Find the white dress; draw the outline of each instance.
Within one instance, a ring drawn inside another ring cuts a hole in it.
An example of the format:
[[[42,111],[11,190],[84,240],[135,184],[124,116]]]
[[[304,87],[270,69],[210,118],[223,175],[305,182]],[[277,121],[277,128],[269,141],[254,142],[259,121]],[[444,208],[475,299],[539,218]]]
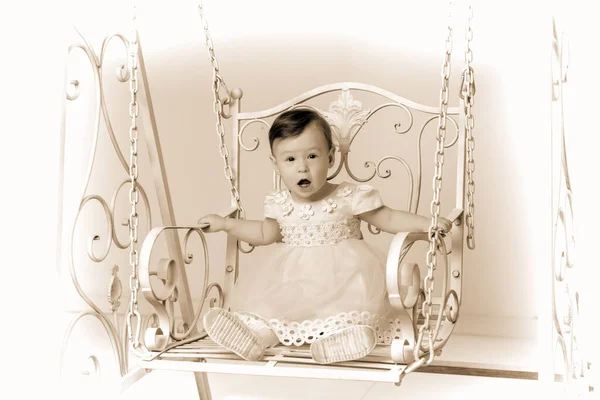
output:
[[[360,228],[361,221],[356,215],[382,207],[383,203],[378,191],[368,185],[360,185],[344,182],[326,199],[308,203],[301,203],[293,200],[288,190],[276,191],[266,196],[264,206],[265,217],[276,219],[280,225],[283,242],[272,245],[273,253],[267,263],[248,266],[247,279],[238,281],[231,302],[231,310],[248,325],[261,321],[271,327],[283,345],[300,345],[328,335],[334,331],[352,325],[371,325],[378,332],[378,343],[390,343],[396,332],[397,326],[391,313],[385,290],[385,264],[382,256],[374,252],[364,240]]]

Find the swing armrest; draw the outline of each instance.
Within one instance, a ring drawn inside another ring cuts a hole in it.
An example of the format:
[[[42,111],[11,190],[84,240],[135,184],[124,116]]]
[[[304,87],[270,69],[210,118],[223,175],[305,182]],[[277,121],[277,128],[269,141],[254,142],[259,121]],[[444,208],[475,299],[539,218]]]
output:
[[[140,250],[139,274],[141,290],[145,298],[154,309],[155,321],[156,327],[145,327],[144,340],[147,347],[152,350],[161,350],[165,348],[173,334],[176,340],[181,340],[195,333],[195,328],[203,307],[191,304],[190,287],[184,268],[177,268],[178,262],[183,266],[192,263],[194,256],[187,248],[188,239],[193,232],[197,232],[202,240],[205,272],[205,276],[209,277],[208,264],[208,248],[203,235],[200,231],[209,226],[205,222],[194,226],[158,226],[153,228],[146,237]],[[174,304],[176,300],[186,316],[186,321],[189,326],[184,328],[184,332],[173,332],[175,327],[172,321],[175,317]],[[151,256],[160,236],[166,236],[170,258],[161,258],[155,257],[151,265]],[[211,289],[216,288],[222,298],[222,290],[219,285],[205,283],[204,298]],[[233,208],[223,213],[218,214],[225,218],[236,218],[237,208]],[[174,238],[182,231],[187,232],[183,241],[178,245]],[[173,256],[182,250],[185,251],[183,255]],[[180,291],[187,294],[183,296],[179,295]]]
[[[423,294],[421,287],[422,279],[419,265],[415,263],[403,262],[404,258],[415,242],[419,241],[430,242],[428,232],[399,232],[394,237],[390,245],[386,265],[386,288],[389,302],[396,313],[395,317],[402,333],[400,339],[394,339],[390,349],[392,358],[395,362],[408,364],[414,361],[414,350],[417,345],[418,304],[419,299]],[[460,304],[460,276],[462,257],[458,256],[454,261],[447,259],[447,263],[452,263],[453,271],[459,271],[458,275],[453,275],[453,284],[446,280],[447,287],[446,292],[438,300],[439,311],[434,311],[434,318],[438,318],[440,312],[445,312],[445,318],[439,327],[436,336],[435,351],[441,351],[451,334],[458,316],[458,308]],[[463,230],[461,226],[462,209],[455,208],[445,217],[452,222],[452,230],[457,230],[451,240],[461,247]],[[454,250],[460,255],[462,250],[458,248]],[[454,307],[446,308],[447,304],[454,304]],[[423,259],[426,254],[422,254]]]
[[[144,342],[147,348],[154,351],[163,351],[170,342],[171,338],[177,341],[186,340],[196,333],[196,326],[201,316],[203,300],[198,306],[191,303],[191,289],[186,275],[185,268],[177,268],[177,255],[173,258],[155,258],[151,269],[151,256],[159,236],[167,235],[167,241],[171,255],[184,250],[183,257],[179,256],[181,266],[192,263],[194,256],[187,248],[187,242],[193,232],[197,232],[202,241],[203,248],[205,281],[202,299],[207,299],[208,293],[212,290],[217,290],[220,299],[223,299],[223,289],[216,283],[208,284],[207,277],[209,276],[208,249],[204,235],[201,231],[210,225],[206,223],[199,223],[194,226],[158,226],[153,228],[145,238],[141,248],[140,255],[139,273],[141,292],[154,309],[153,327],[148,326],[148,319],[144,328]],[[182,322],[183,331],[175,332],[176,328],[173,322],[176,318],[175,307],[175,301],[181,306],[181,313],[187,316]],[[176,242],[168,239],[182,231],[187,232],[183,240],[180,244],[181,250],[177,248]],[[217,214],[224,218],[237,218],[238,208],[232,208],[226,212]],[[180,291],[188,294],[181,298]],[[210,299],[212,304],[216,299]]]
[[[397,310],[406,309],[410,309],[415,302],[420,290],[420,275],[417,264],[402,263],[403,259],[415,242],[420,241],[429,241],[428,232],[399,232],[395,236],[390,245],[386,265],[386,285],[389,299],[392,306]],[[463,209],[455,208],[445,217],[455,225],[460,225]],[[403,291],[408,291],[403,298],[400,293],[401,287]]]

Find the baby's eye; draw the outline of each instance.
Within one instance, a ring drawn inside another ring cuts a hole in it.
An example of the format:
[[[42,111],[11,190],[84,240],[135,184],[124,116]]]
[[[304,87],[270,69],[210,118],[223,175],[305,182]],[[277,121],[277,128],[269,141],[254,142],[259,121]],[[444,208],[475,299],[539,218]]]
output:
[[[317,158],[317,155],[315,154],[311,154],[307,157],[310,159],[314,159]]]
[[[294,161],[294,157],[289,157],[285,160],[289,162],[290,162]]]

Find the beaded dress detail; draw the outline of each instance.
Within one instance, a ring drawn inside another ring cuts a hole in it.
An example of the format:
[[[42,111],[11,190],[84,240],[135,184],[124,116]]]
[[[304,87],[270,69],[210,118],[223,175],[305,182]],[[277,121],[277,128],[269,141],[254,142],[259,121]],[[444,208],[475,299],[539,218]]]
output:
[[[385,291],[385,256],[375,253],[364,240],[360,229],[361,221],[357,215],[377,209],[383,205],[379,192],[369,185],[360,185],[344,182],[324,200],[302,204],[293,200],[288,190],[276,191],[266,196],[264,204],[265,217],[276,219],[280,225],[283,242],[272,245],[273,253],[267,263],[249,266],[248,279],[239,279],[231,300],[231,310],[247,324],[263,323],[271,327],[284,345],[300,345],[313,342],[317,338],[327,336],[337,330],[352,325],[370,325],[377,331],[379,343],[390,343],[393,338],[399,335],[398,324],[391,315]]]

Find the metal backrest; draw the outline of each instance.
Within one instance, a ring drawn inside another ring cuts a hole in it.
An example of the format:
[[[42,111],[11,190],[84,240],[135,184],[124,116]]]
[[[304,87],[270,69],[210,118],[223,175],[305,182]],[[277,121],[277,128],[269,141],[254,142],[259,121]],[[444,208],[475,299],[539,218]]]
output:
[[[260,206],[264,196],[270,190],[281,188],[281,180],[273,170],[273,178],[269,184],[264,173],[257,173],[257,163],[267,167],[269,154],[268,131],[272,122],[279,114],[294,108],[310,108],[321,113],[330,124],[336,149],[336,160],[328,178],[332,181],[350,181],[369,184],[380,190],[386,204],[392,207],[428,216],[432,192],[431,180],[433,175],[435,145],[439,108],[419,104],[393,93],[371,85],[349,82],[343,82],[318,87],[268,109],[251,112],[241,112],[241,99],[235,99],[229,104],[232,123],[232,141],[230,159],[242,202],[251,219],[262,218]],[[464,115],[461,107],[449,107],[445,150],[443,213],[456,208],[463,208],[465,159]],[[226,283],[226,293],[237,279],[238,273],[239,250],[246,253],[253,250],[237,244],[232,237],[228,245],[227,267],[232,279]],[[370,233],[379,233],[370,227]],[[252,173],[247,173],[246,168],[251,169]]]
[[[300,95],[269,109],[255,112],[240,112],[240,106],[232,107],[233,129],[233,146],[236,150],[232,161],[236,168],[238,184],[243,183],[240,178],[241,163],[244,153],[256,151],[263,145],[268,152],[268,142],[265,134],[264,146],[261,138],[254,136],[249,146],[249,131],[254,124],[261,125],[267,132],[273,119],[283,112],[295,108],[311,108],[321,113],[331,125],[337,161],[328,178],[330,180],[341,177],[360,183],[369,182],[377,187],[377,178],[384,180],[390,177],[392,171],[385,169],[388,161],[394,160],[400,163],[409,184],[405,209],[412,212],[418,212],[423,185],[423,165],[429,166],[433,164],[433,148],[425,155],[423,147],[424,132],[428,133],[430,139],[434,139],[439,108],[419,104],[375,86],[357,83],[344,82],[319,87]],[[364,150],[365,141],[359,142],[362,136],[367,140],[366,145],[375,148],[382,143],[390,154],[385,154],[377,161],[366,159],[359,159],[364,163],[365,169],[361,171],[350,165],[351,153],[359,155],[359,147]],[[458,123],[459,107],[449,107],[448,114],[450,120],[446,144],[447,149],[458,147],[464,141]],[[397,119],[394,124],[386,126],[376,120],[378,115],[383,114],[385,109],[393,109],[392,117]],[[464,147],[457,150],[456,159],[460,161],[455,166],[460,176],[464,167]],[[394,146],[390,133],[406,138],[404,143],[417,146]],[[371,107],[366,107],[362,98],[370,94]],[[273,188],[279,188],[280,182],[275,174],[273,182]],[[367,126],[375,124],[378,131],[367,132]],[[331,98],[331,93],[336,97],[328,103],[323,102]],[[462,199],[456,205],[462,208]],[[379,101],[373,99],[375,94]]]

